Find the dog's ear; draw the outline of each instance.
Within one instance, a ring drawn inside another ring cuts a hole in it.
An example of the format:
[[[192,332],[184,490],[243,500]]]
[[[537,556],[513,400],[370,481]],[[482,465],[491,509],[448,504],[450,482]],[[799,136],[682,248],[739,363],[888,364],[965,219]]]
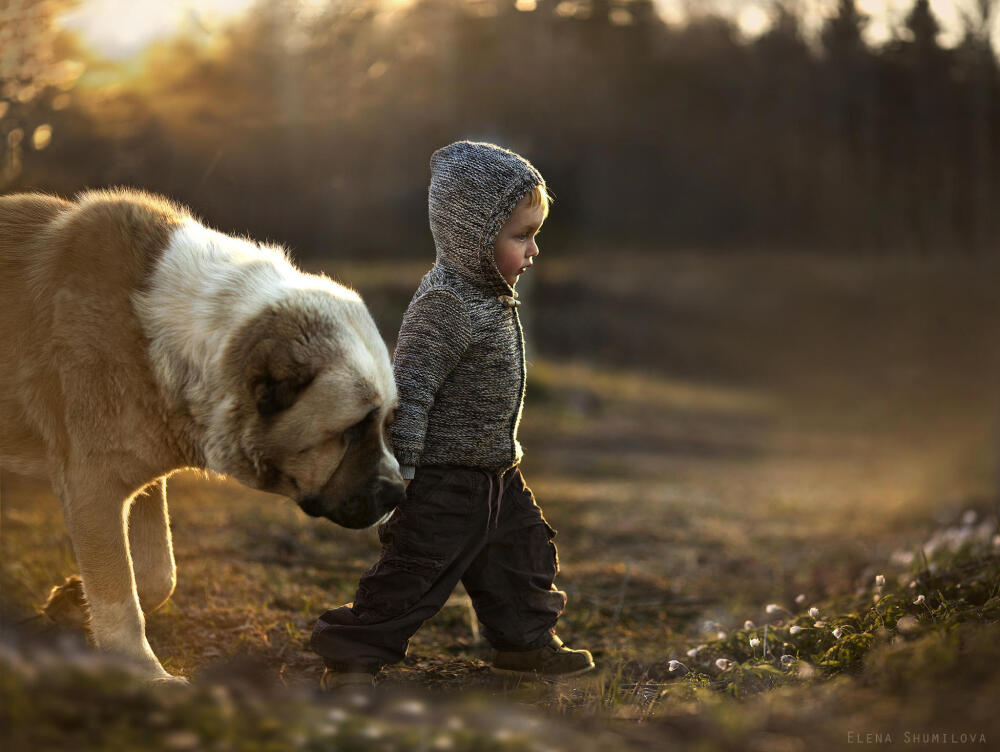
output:
[[[263,416],[273,415],[289,408],[295,403],[299,396],[312,382],[316,375],[315,369],[295,358],[292,345],[287,341],[271,339],[259,343],[253,354],[255,362],[251,378],[251,387],[257,412]]]
[[[254,388],[254,396],[257,410],[260,415],[265,416],[272,415],[287,409],[293,405],[302,391],[311,383],[314,375],[304,375],[301,377],[278,380],[268,377],[256,384]]]

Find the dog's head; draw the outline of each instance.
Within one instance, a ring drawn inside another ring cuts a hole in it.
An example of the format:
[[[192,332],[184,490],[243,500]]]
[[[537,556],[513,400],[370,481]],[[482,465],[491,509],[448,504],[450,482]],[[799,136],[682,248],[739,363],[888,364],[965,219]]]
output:
[[[232,340],[225,359],[229,382],[238,394],[226,409],[230,417],[225,422],[238,434],[225,437],[239,448],[228,455],[234,466],[222,469],[248,485],[292,497],[310,516],[325,517],[347,528],[364,528],[381,520],[402,501],[404,488],[398,465],[390,450],[386,433],[398,401],[387,349],[361,299],[354,292],[330,283],[320,289],[295,291],[249,320]]]

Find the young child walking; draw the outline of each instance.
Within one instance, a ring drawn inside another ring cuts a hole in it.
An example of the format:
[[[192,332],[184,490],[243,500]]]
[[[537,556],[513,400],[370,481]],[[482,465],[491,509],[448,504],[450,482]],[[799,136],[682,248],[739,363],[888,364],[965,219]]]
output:
[[[554,535],[517,467],[523,455],[517,437],[525,386],[525,357],[515,284],[540,253],[534,239],[547,215],[550,201],[543,177],[526,159],[493,144],[459,141],[432,154],[429,196],[430,225],[436,248],[436,261],[419,285],[403,319],[394,356],[394,370],[400,401],[389,437],[407,483],[406,499],[379,530],[382,556],[361,578],[353,603],[323,613],[315,627],[310,645],[325,660],[324,687],[370,681],[382,666],[403,660],[409,639],[423,622],[438,612],[461,579],[470,597],[486,638],[494,648],[493,669],[502,673],[570,676],[595,668],[589,651],[568,649],[553,632],[567,597],[552,585],[559,568]]]

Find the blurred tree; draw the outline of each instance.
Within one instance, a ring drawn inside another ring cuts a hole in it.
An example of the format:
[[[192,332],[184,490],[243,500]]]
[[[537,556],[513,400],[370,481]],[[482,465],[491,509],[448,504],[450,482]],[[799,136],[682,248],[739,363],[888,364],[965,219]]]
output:
[[[846,248],[995,246],[999,221],[991,203],[1000,192],[996,58],[988,33],[998,0],[977,0],[964,41],[954,50],[942,48],[929,2],[917,0],[891,43],[872,49],[864,41],[867,18],[851,0],[841,0],[814,40],[805,36],[800,0],[779,0],[771,6],[771,24],[757,40],[747,40],[730,19],[697,9],[685,25],[665,25],[649,0],[416,0],[411,4],[353,0],[262,0],[253,10],[212,37],[189,36],[158,43],[127,71],[81,57],[70,39],[56,35],[52,60],[79,59],[114,85],[91,74],[68,100],[51,84],[26,102],[4,98],[3,138],[28,139],[25,122],[50,125],[57,137],[8,187],[50,188],[68,192],[87,185],[126,183],[159,190],[194,205],[211,222],[224,229],[281,239],[303,252],[402,255],[428,252],[425,200],[430,152],[451,140],[465,137],[497,140],[530,156],[547,175],[560,201],[545,232],[594,243],[717,244],[769,243]],[[4,90],[14,92],[9,66],[4,69]],[[18,0],[17,12],[40,3]],[[15,60],[4,46],[0,58]]]
[[[822,28],[821,39],[825,52],[835,64],[862,57],[868,52],[863,39],[863,32],[870,18],[858,9],[855,0],[838,0],[837,13],[826,20]]]
[[[881,224],[878,208],[887,190],[879,148],[878,85],[875,58],[862,37],[869,20],[868,15],[861,12],[853,0],[840,0],[836,14],[825,21],[821,31],[821,40],[826,59],[821,69],[823,102],[821,122],[825,135],[820,139],[818,168],[820,175],[817,187],[818,200],[827,207],[829,219],[840,226],[846,241],[852,246],[860,244],[873,235],[889,234]]]
[[[938,44],[940,26],[927,0],[915,0],[897,39],[886,49],[886,62],[895,68],[894,77],[898,100],[897,125],[902,128],[897,142],[901,152],[901,172],[909,179],[900,188],[905,200],[905,224],[912,242],[924,251],[941,244],[954,226],[954,214],[963,198],[955,190],[959,181],[954,172],[960,163],[955,131],[956,105],[951,84],[950,58]]]
[[[75,51],[71,40],[53,23],[57,16],[75,4],[73,0],[6,0],[0,11],[0,189],[12,185],[21,173],[25,151],[41,151],[49,146],[54,132],[48,113],[65,107],[68,103],[68,94],[83,71],[85,65],[69,53]]]
[[[997,142],[1000,138],[996,124],[999,119],[1000,88],[996,54],[990,34],[1000,10],[1000,0],[976,0],[972,10],[963,12],[965,35],[957,51],[959,70],[967,82],[968,131],[970,138],[961,140],[969,145],[965,163],[970,175],[969,217],[967,222],[959,225],[969,228],[968,246],[983,254],[996,247],[996,238],[1000,236],[1000,220],[993,206],[993,196],[1000,195],[1000,152],[997,148]]]
[[[812,154],[818,125],[815,98],[815,61],[803,35],[799,16],[791,2],[775,2],[771,7],[771,25],[754,43],[754,74],[751,79],[754,88],[755,114],[747,126],[754,129],[754,138],[759,144],[760,163],[748,175],[760,181],[750,194],[755,201],[753,215],[758,233],[789,243],[807,229],[805,225],[816,210],[807,203],[815,191]]]
[[[933,13],[928,0],[916,0],[907,16],[905,25],[911,42],[921,56],[930,57],[939,52],[937,37],[940,33],[940,25]]]

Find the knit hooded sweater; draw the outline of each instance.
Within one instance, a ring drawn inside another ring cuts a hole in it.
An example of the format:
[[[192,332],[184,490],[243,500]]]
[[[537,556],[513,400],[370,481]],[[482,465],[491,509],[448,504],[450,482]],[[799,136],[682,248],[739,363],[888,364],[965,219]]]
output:
[[[435,264],[421,280],[404,316],[392,362],[400,401],[390,432],[393,449],[406,477],[412,477],[415,465],[460,465],[498,472],[520,463],[522,452],[517,436],[525,389],[525,364],[523,334],[517,312],[516,293],[501,275],[495,263],[493,246],[498,233],[520,200],[536,185],[545,185],[541,174],[526,160],[509,150],[487,143],[459,141],[434,152],[430,160],[429,219],[436,250]]]

